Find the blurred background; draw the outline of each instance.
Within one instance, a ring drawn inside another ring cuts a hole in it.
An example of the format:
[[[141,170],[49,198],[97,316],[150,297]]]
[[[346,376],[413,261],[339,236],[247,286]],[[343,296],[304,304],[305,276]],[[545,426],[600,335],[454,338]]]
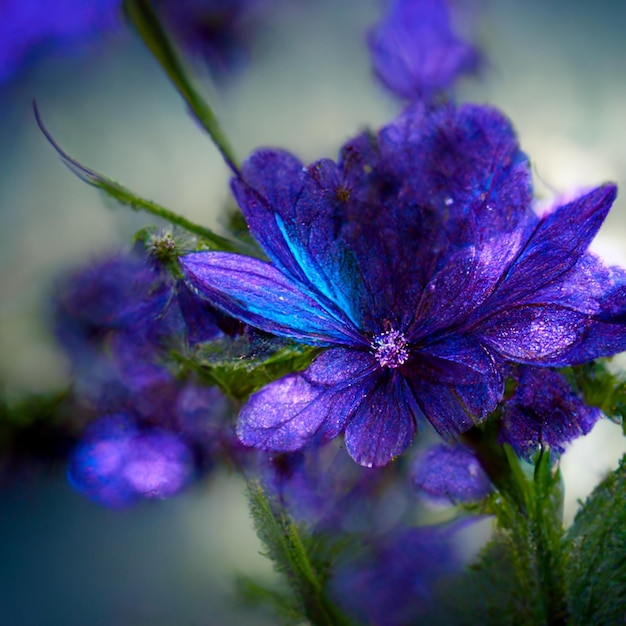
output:
[[[54,340],[47,315],[54,282],[61,272],[96,258],[98,254],[126,247],[134,231],[155,221],[122,208],[113,208],[64,167],[35,125],[31,103],[36,98],[44,122],[60,144],[82,162],[195,221],[217,229],[220,211],[228,197],[228,173],[214,147],[188,115],[181,101],[141,43],[124,28],[113,24],[97,35],[80,37],[60,45],[49,42],[0,75],[0,380],[9,398],[61,388],[68,381],[68,365]],[[2,477],[0,495],[0,613],[3,623],[16,625],[271,624],[272,620],[240,608],[231,592],[235,571],[270,572],[249,523],[241,480],[221,474],[169,501],[144,503],[122,512],[105,510],[74,493],[66,483],[63,462],[50,462],[40,470]],[[549,195],[613,180],[626,190],[626,6],[621,0],[552,0],[494,0],[479,3],[478,33],[488,63],[480,79],[463,82],[457,99],[492,103],[504,110],[517,128],[522,147],[532,159],[538,195]],[[198,78],[240,157],[261,145],[285,146],[306,161],[334,155],[344,141],[365,126],[379,127],[401,108],[372,78],[364,36],[380,13],[376,0],[282,0],[279,9],[260,18],[245,60],[232,75],[214,82],[204,66],[197,64]],[[620,428],[605,420],[584,440],[577,441],[562,459],[567,491],[566,518],[571,521],[578,504],[626,450]],[[609,261],[626,265],[626,196],[620,195],[594,246]],[[0,0],[0,40],[11,2]]]

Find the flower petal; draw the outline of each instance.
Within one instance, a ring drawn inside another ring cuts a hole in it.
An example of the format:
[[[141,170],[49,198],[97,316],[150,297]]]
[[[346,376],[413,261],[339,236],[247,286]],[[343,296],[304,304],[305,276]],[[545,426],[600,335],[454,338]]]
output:
[[[386,87],[401,97],[409,99],[428,97],[439,91],[452,87],[457,75],[477,70],[479,55],[473,46],[459,38],[453,30],[447,4],[444,0],[394,0],[383,20],[369,32],[368,43],[375,72]]]
[[[200,252],[187,255],[179,259],[181,269],[188,283],[193,290],[230,314],[247,323],[268,332],[314,344],[328,344],[337,343],[352,344],[359,339],[349,322],[343,318],[341,312],[324,307],[270,264],[242,255],[217,252]]]
[[[455,385],[437,384],[415,376],[410,379],[410,383],[414,396],[424,415],[439,434],[445,437],[455,436],[468,430],[483,421],[495,408],[502,397],[504,390],[504,381],[498,370],[494,369],[491,377],[486,377],[483,382],[466,385]]]
[[[417,429],[416,420],[420,412],[412,397],[411,391],[402,375],[381,375],[376,385],[367,395],[367,400],[356,407],[345,429],[345,443],[349,454],[357,463],[369,467],[383,466],[404,451],[413,439]]]
[[[293,258],[276,219],[277,214],[287,221],[293,213],[297,198],[301,192],[303,183],[302,171],[304,166],[297,158],[286,151],[263,149],[255,152],[242,164],[241,177],[233,179],[231,184],[233,192],[252,233],[268,256],[278,268],[305,282],[306,278]]]
[[[581,340],[588,331],[591,321],[588,316],[562,306],[545,304],[515,306],[499,313],[489,319],[480,330],[480,335],[483,341],[494,349],[503,357],[521,363],[559,366],[569,364],[564,355]]]
[[[413,373],[424,379],[437,383],[452,384],[474,384],[499,375],[498,368],[491,353],[477,340],[473,336],[459,335],[454,335],[425,346],[416,353],[415,362],[411,366]]]
[[[502,435],[503,439],[512,446],[521,457],[530,458],[541,445],[548,445],[558,453],[564,452],[566,444],[580,436],[588,433],[601,416],[599,409],[587,406],[573,390],[560,373],[544,368],[522,366],[519,371],[519,382],[512,397],[505,403]]]
[[[558,281],[566,272],[572,268],[586,251],[605,218],[616,196],[617,190],[614,185],[608,184],[594,190],[559,208],[541,219],[522,252],[511,267],[501,285],[494,294],[490,308],[502,308],[513,304],[536,301],[534,295],[537,290],[554,284],[554,290],[558,289]]]
[[[346,421],[364,399],[372,385],[372,372],[375,367],[374,359],[368,353],[338,348],[326,351],[315,360],[306,372],[289,375],[268,385],[251,396],[240,412],[237,433],[243,444],[263,449],[284,452],[298,450],[313,440],[324,441],[331,439],[341,432]]]

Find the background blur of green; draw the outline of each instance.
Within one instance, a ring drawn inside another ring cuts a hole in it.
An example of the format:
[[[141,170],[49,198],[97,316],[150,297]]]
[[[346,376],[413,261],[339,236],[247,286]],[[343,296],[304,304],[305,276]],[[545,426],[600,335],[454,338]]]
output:
[[[0,88],[0,378],[10,394],[56,389],[67,379],[67,366],[50,333],[46,313],[53,280],[63,270],[90,260],[99,253],[125,246],[136,229],[153,222],[148,218],[105,206],[100,196],[64,168],[35,126],[30,104],[34,96],[51,133],[76,158],[194,220],[214,227],[221,207],[228,196],[228,174],[212,144],[198,129],[152,59],[129,33],[120,33],[89,47],[81,57],[50,56]],[[237,607],[230,593],[234,571],[269,571],[249,526],[241,481],[223,475],[168,502],[147,503],[122,513],[104,510],[74,494],[65,482],[64,467],[52,467],[47,474],[19,480],[0,492],[0,622],[20,626],[74,625],[247,624],[273,623]],[[626,190],[626,4],[621,0],[493,0],[485,3],[479,31],[489,63],[482,80],[464,83],[458,99],[494,103],[510,116],[533,163],[538,193],[546,194],[613,180]],[[299,0],[273,20],[256,40],[250,65],[219,91],[203,82],[240,157],[259,145],[285,146],[306,160],[335,155],[342,142],[365,125],[380,126],[400,109],[372,80],[363,36],[378,14],[375,0]],[[584,496],[626,449],[618,427],[603,421],[587,440],[578,442],[563,460],[567,489],[566,518],[572,519],[577,499]],[[626,263],[626,196],[620,196],[594,247],[612,262]]]

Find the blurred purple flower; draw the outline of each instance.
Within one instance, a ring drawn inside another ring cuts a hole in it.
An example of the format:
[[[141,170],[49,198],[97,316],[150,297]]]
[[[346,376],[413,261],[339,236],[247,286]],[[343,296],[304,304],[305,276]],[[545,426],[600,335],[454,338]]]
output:
[[[156,5],[164,22],[188,52],[204,60],[217,77],[223,77],[245,63],[249,57],[249,45],[258,27],[258,17],[274,0],[159,0]]]
[[[534,454],[543,446],[549,447],[553,453],[560,454],[565,451],[565,445],[590,431],[602,414],[598,408],[586,405],[582,398],[573,390],[562,374],[552,370],[525,366],[519,366],[515,376],[518,382],[512,397],[504,404],[501,440],[511,445],[519,456],[530,460]]]
[[[292,154],[277,150],[258,150],[243,166],[241,176],[233,181],[233,189],[250,228],[272,262],[221,252],[195,252],[179,259],[190,288],[243,322],[301,343],[329,347],[305,371],[288,375],[253,394],[240,413],[238,433],[244,444],[268,450],[295,451],[310,443],[327,441],[344,432],[347,451],[360,465],[383,466],[411,444],[420,418],[426,417],[440,434],[451,438],[485,419],[503,397],[507,361],[543,366],[565,366],[626,349],[626,271],[606,267],[586,251],[616,196],[615,185],[603,185],[540,217],[533,212],[529,167],[508,121],[494,108],[471,105],[432,108],[420,103],[374,136],[365,133],[345,144],[338,164],[326,159],[305,167]]]
[[[57,336],[72,360],[80,384],[99,386],[100,383],[123,380],[126,387],[141,389],[168,379],[170,374],[159,360],[163,347],[191,345],[213,339],[222,334],[216,316],[223,317],[213,307],[190,292],[183,282],[174,281],[168,273],[152,265],[142,255],[129,253],[114,255],[71,274],[59,283],[55,291],[54,313]]]
[[[492,490],[491,484],[474,453],[465,446],[459,445],[438,444],[425,451],[416,458],[412,468],[412,480],[415,487],[433,500],[446,502],[454,504],[476,502],[487,496]]]
[[[396,523],[409,507],[411,495],[405,487],[407,478],[398,472],[398,465],[375,469],[365,468],[354,463],[342,447],[331,444],[323,446],[312,446],[296,452],[270,455],[260,454],[256,471],[267,493],[278,500],[291,516],[317,530],[352,532],[376,529],[385,529]],[[393,508],[388,506],[390,499],[394,502]],[[402,507],[403,495],[406,505]]]
[[[123,26],[121,0],[0,0],[0,82],[11,78],[23,65],[53,51],[74,53],[81,50],[85,44],[102,39],[111,31],[120,30]],[[271,0],[155,0],[154,4],[167,30],[171,31],[185,52],[200,56],[217,75],[222,77],[245,61],[248,55],[247,46],[258,26],[256,16],[266,10]]]
[[[187,485],[193,473],[192,454],[183,440],[170,432],[152,428],[140,428],[133,420],[123,415],[113,415],[99,420],[90,425],[83,439],[72,453],[68,471],[69,480],[73,487],[88,497],[103,505],[116,508],[131,504],[141,498],[165,498],[173,496]]]
[[[385,16],[369,33],[368,40],[373,66],[377,76],[386,87],[400,97],[410,100],[429,98],[452,87],[460,75],[475,72],[480,64],[480,54],[473,45],[459,37],[453,26],[452,19],[453,4],[447,0],[389,0]]]
[[[403,626],[416,623],[427,614],[433,600],[435,588],[447,577],[457,573],[461,568],[461,561],[451,544],[455,531],[460,527],[456,525],[401,528],[385,536],[371,539],[365,544],[365,551],[354,559],[337,565],[331,583],[331,593],[338,605],[359,624],[374,624],[378,626]]]
[[[0,82],[9,78],[24,64],[36,56],[51,49],[60,50],[64,49],[72,51],[78,49],[80,45],[99,36],[104,32],[114,29],[121,23],[120,0],[0,0]]]

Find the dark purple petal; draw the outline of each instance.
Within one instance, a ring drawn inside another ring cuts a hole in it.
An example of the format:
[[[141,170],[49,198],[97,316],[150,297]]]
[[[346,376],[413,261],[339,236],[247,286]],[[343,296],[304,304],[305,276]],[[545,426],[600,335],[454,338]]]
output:
[[[177,295],[178,303],[187,331],[187,339],[190,346],[213,339],[222,334],[216,319],[216,311],[215,307],[205,300],[199,297],[186,286],[182,280],[177,286]]]
[[[502,275],[502,269],[511,258],[512,250],[518,249],[521,243],[515,235],[498,237],[496,240],[487,242],[481,247],[467,246],[455,251],[446,259],[445,264],[432,278],[423,291],[413,326],[407,331],[412,340],[463,322],[478,306],[483,303],[496,287]]]
[[[296,451],[315,439],[321,442],[334,437],[342,431],[345,423],[367,396],[373,384],[372,374],[377,364],[371,355],[357,351],[337,348],[328,350],[318,357],[305,372],[289,375],[268,385],[251,396],[240,412],[237,433],[242,442],[246,445],[272,451]]]
[[[345,434],[346,447],[351,457],[358,463],[367,467],[379,467],[385,465],[405,450],[413,439],[417,429],[416,420],[421,414],[412,396],[411,391],[403,377],[393,374],[380,376],[375,387],[368,393],[365,401],[355,408],[346,427]]]
[[[410,383],[414,396],[424,415],[439,434],[447,438],[453,437],[468,430],[483,421],[495,408],[502,397],[504,390],[504,383],[501,373],[495,368],[489,377],[485,376],[484,381],[479,383],[462,385],[446,384],[439,384],[422,378],[416,375],[410,378]]]
[[[558,454],[564,452],[566,444],[583,435],[587,434],[602,414],[597,408],[587,406],[559,373],[548,369],[523,366],[519,368],[518,384],[512,396],[505,405],[501,438],[514,448],[518,455],[528,459],[542,446],[546,445]]]
[[[396,199],[412,206],[413,219],[418,219],[426,230],[421,241],[429,244],[427,258],[437,258],[439,253],[449,251],[439,249],[440,242],[459,247],[466,245],[480,246],[502,235],[514,237],[510,243],[514,254],[527,237],[519,237],[538,221],[530,209],[532,199],[531,180],[527,157],[520,149],[510,121],[495,108],[475,105],[464,105],[459,107],[444,106],[434,109],[423,106],[411,106],[397,119],[379,132],[380,157],[389,175],[401,182]]]
[[[540,288],[532,294],[532,300],[536,302],[546,302],[568,307],[583,313],[608,319],[616,314],[621,316],[626,310],[626,270],[618,267],[609,267],[598,257],[591,253],[586,253],[581,256],[573,267],[560,277],[558,281],[554,281]]]
[[[359,341],[356,331],[337,309],[324,308],[309,294],[270,264],[246,256],[217,252],[198,252],[180,258],[180,265],[190,288],[235,317],[264,331],[314,344],[352,344]]]
[[[286,243],[277,218],[280,217],[283,223],[291,221],[294,215],[296,201],[302,190],[303,182],[303,165],[296,157],[285,151],[265,149],[254,152],[242,165],[240,178],[232,179],[232,190],[253,235],[277,268],[304,282],[306,277],[293,257]]]
[[[414,360],[406,366],[411,369],[409,376],[417,375],[421,378],[437,383],[464,384],[470,384],[482,382],[489,378],[498,377],[498,365],[488,350],[471,335],[451,335],[415,351]]]
[[[569,270],[575,266],[579,259],[586,251],[605,218],[616,196],[617,190],[614,185],[606,184],[555,210],[541,219],[523,250],[510,268],[488,307],[497,308],[524,302],[543,302],[535,297],[536,292],[546,286],[554,285],[557,290],[557,281]]]
[[[415,460],[412,469],[412,481],[416,488],[435,500],[446,500],[452,504],[474,502],[480,500],[487,496],[492,490],[491,484],[474,453],[464,446],[440,444],[428,449]]]
[[[459,75],[475,71],[479,63],[479,54],[473,46],[459,37],[452,28],[448,4],[445,0],[392,0],[388,11],[383,20],[369,33],[368,42],[375,72],[386,87],[401,97],[411,99],[429,97],[437,92],[451,88]]]

